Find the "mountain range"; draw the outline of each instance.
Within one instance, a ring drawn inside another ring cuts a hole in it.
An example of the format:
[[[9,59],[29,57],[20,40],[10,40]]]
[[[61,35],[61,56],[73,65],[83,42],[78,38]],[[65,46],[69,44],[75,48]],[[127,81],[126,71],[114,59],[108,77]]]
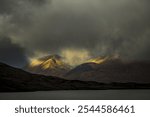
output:
[[[110,89],[147,89],[149,88],[150,90],[150,83],[129,83],[101,83],[89,81],[70,80],[67,80],[56,77],[51,76],[47,76],[29,73],[20,69],[12,67],[8,65],[1,63],[0,64],[0,92],[16,92],[35,91],[41,91],[60,90],[91,90]]]
[[[49,76],[40,75],[36,74],[29,73],[20,69],[12,67],[8,65],[1,63],[0,64],[0,92],[9,92],[32,91],[38,91],[55,90],[76,90],[81,89],[79,90],[92,89],[101,89],[102,87],[99,83],[93,82],[86,82],[74,80],[75,81],[61,79],[57,77]]]
[[[119,58],[111,57],[98,57],[90,59],[85,61],[86,62],[75,67],[71,66],[67,63],[65,62],[64,58],[57,55],[51,55],[49,56],[44,57],[37,59],[35,59],[24,68],[24,69],[25,70],[12,67],[3,63],[0,63],[0,92],[5,92],[28,91],[35,91],[58,90],[88,90],[111,89],[150,89],[150,62],[146,61],[124,61]]]
[[[41,58],[37,59],[31,62],[26,68],[27,71],[33,73],[45,75],[55,76],[70,80],[90,81],[91,81],[107,83],[114,82],[120,82],[124,83],[128,82],[145,83],[149,83],[150,81],[150,62],[148,61],[125,61],[118,57],[105,57],[107,56],[101,57],[97,57],[86,60],[83,64],[77,65],[79,66],[74,67],[64,62],[64,58],[57,55],[50,55],[52,56],[48,56]]]

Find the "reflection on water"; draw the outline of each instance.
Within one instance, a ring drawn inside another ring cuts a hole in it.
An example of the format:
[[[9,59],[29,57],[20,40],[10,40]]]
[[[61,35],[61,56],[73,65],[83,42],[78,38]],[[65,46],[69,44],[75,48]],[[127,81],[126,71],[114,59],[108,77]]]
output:
[[[105,99],[113,100],[117,99],[118,100],[131,100],[135,99],[142,100],[140,99],[146,100],[150,100],[150,90],[71,90],[69,91],[49,91],[33,92],[29,92],[11,93],[0,93],[0,99],[4,99],[7,100],[11,99],[13,100],[17,99],[24,100],[31,100],[35,99],[36,100],[84,100],[82,99],[89,100],[107,100]]]

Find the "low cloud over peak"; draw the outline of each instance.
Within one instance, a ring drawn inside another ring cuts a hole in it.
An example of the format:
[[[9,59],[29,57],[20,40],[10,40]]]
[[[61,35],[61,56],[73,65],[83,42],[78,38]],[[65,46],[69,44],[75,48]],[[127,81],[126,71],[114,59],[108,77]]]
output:
[[[149,50],[150,44],[150,13],[149,15],[150,7],[149,8],[150,1],[148,0],[111,0],[59,0],[45,0],[41,2],[40,0],[29,0],[25,1],[21,0],[20,4],[17,0],[12,1],[10,0],[2,0],[0,3],[4,7],[0,7],[0,25],[0,34],[4,34],[11,38],[12,41],[25,48],[25,50],[30,58],[33,57],[37,53],[46,53],[50,54],[61,53],[64,48],[68,51],[71,47],[76,50],[86,50],[89,54],[93,56],[97,56],[110,55],[117,54],[123,58],[127,59],[146,60],[150,60],[150,48]],[[77,53],[73,52],[75,54]]]

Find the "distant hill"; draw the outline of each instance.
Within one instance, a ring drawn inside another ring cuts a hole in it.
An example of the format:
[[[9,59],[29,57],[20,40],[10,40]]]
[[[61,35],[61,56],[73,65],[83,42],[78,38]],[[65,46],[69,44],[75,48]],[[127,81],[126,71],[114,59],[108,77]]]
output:
[[[67,73],[64,77],[66,77],[66,79],[74,80],[91,81],[101,82],[105,83],[116,82],[123,82],[121,83],[128,82],[145,83],[150,83],[150,62],[139,61],[135,62],[136,61],[129,62],[123,61],[117,58],[113,58],[113,59],[108,58],[103,61],[101,60],[101,62],[100,63],[96,62],[94,62],[94,60],[88,62],[78,66]],[[97,61],[100,61],[100,60],[99,60],[96,58]]]
[[[99,85],[99,84],[94,82],[90,82],[74,81],[70,81],[58,78],[59,77],[46,76],[34,74],[29,73],[24,71],[20,69],[14,68],[5,64],[1,63],[0,64],[0,92],[22,91],[30,91],[55,90],[65,90],[90,89],[95,89],[97,85],[98,87]]]
[[[111,83],[107,84],[94,82],[89,82],[73,80],[66,80],[58,78],[59,77],[46,76],[34,74],[29,73],[24,71],[20,69],[14,68],[5,64],[1,63],[0,64],[0,92],[14,92],[33,91],[41,91],[60,90],[91,90],[110,89],[129,89],[146,88],[150,88],[150,84],[146,84],[128,83]]]
[[[49,76],[55,76],[60,77],[67,73],[71,68],[68,64],[64,62],[64,60],[61,56],[57,55],[51,55],[47,56],[40,58],[32,60],[31,63],[28,64],[24,69],[29,72],[33,73],[46,75]]]

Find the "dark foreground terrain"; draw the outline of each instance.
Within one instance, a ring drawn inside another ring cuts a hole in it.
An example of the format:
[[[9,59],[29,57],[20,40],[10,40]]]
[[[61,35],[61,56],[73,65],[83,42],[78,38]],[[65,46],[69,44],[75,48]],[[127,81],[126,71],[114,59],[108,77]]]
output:
[[[68,80],[61,79],[56,77],[40,75],[32,74],[24,71],[20,69],[14,68],[5,64],[1,63],[0,64],[0,92],[13,92],[38,91],[58,90],[92,90],[111,89],[150,89],[150,83],[114,83],[102,83],[86,81]]]

